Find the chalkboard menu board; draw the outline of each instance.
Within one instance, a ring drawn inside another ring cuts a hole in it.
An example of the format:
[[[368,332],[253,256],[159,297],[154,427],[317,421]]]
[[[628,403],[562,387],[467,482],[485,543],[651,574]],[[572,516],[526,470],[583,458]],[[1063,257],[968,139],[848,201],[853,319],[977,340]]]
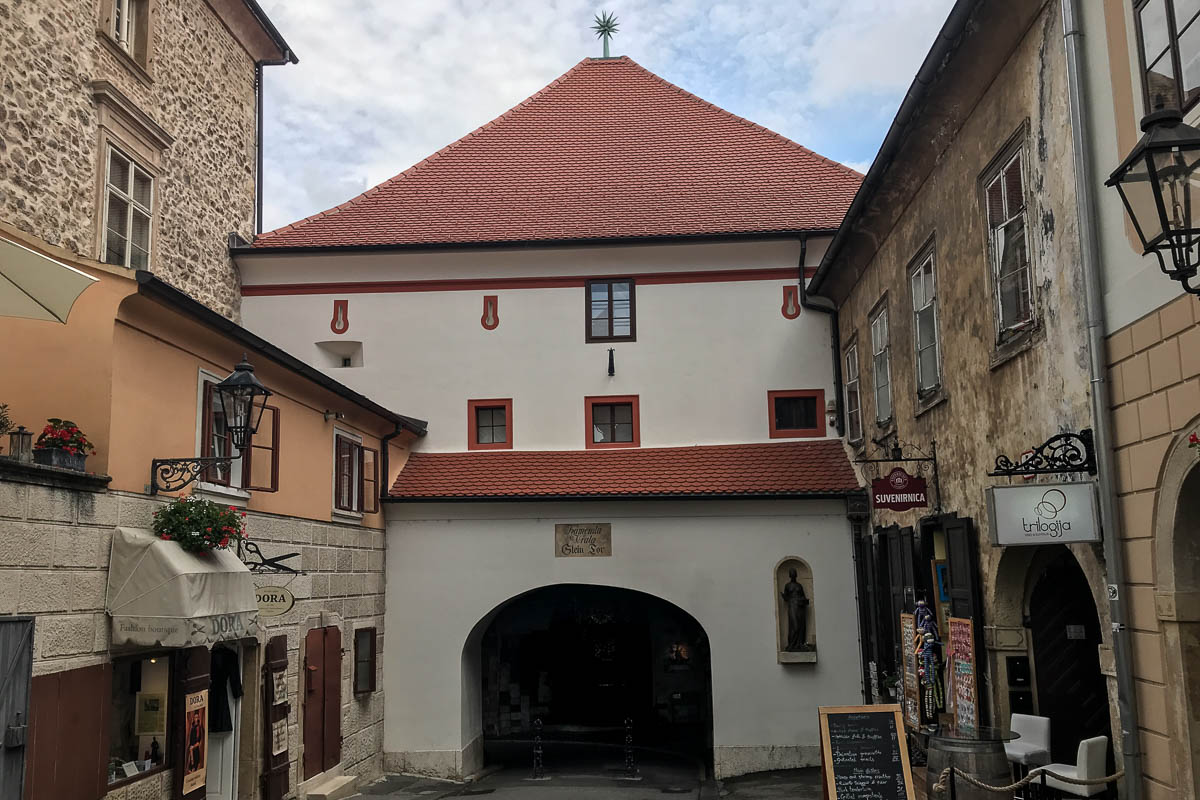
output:
[[[951,617],[948,621],[948,657],[952,700],[956,725],[961,729],[968,731],[974,730],[978,723],[977,694],[974,653],[973,623],[971,619]]]
[[[884,705],[819,708],[823,771],[826,789],[831,800],[914,800],[911,771],[900,705]]]

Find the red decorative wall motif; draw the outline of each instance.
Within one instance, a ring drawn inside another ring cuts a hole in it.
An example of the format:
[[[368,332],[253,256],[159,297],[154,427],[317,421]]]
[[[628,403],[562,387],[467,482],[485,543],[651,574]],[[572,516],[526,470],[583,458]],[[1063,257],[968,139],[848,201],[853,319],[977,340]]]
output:
[[[781,309],[783,317],[790,320],[795,319],[800,315],[799,286],[793,285],[785,285],[783,288],[783,303]]]
[[[347,332],[349,327],[348,314],[348,300],[343,299],[333,301],[333,314],[330,325],[331,329],[334,334],[343,334]]]
[[[483,299],[483,313],[481,317],[481,324],[483,328],[490,331],[495,329],[499,325],[498,302],[498,296],[494,295],[485,295]]]

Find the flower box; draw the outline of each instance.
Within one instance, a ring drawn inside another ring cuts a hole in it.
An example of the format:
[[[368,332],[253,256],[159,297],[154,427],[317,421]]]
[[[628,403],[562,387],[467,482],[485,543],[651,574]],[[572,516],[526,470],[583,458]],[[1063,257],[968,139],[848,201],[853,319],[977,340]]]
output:
[[[85,463],[87,456],[82,453],[70,453],[60,449],[34,449],[34,463],[78,471],[85,471]]]

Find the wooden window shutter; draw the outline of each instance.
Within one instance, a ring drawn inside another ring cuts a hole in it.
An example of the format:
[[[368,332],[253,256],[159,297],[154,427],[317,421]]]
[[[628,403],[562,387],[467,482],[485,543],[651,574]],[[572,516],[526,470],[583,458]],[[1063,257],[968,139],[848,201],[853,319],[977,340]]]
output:
[[[305,638],[303,681],[304,694],[302,716],[303,758],[303,778],[307,780],[323,771],[325,665],[324,660],[324,629],[317,628],[308,631]]]
[[[275,681],[287,682],[287,635],[271,637],[266,646],[263,670],[264,746],[263,759],[264,769],[261,779],[263,800],[282,800],[289,790],[288,720],[290,709],[290,702],[275,703]],[[274,730],[278,722],[283,724],[283,751],[276,753]],[[287,696],[286,685],[282,693]]]
[[[986,663],[983,635],[985,622],[981,600],[977,543],[971,519],[951,514],[942,516],[939,520],[945,535],[949,597],[949,616],[972,619],[973,623],[975,656],[977,668],[976,686],[984,686],[988,678],[982,674],[986,669]],[[986,719],[988,699],[987,691],[979,691],[977,697],[979,718]]]
[[[35,676],[31,684],[30,720],[27,745],[25,800],[59,800],[63,798],[98,800],[107,794],[107,775],[112,687],[112,671],[111,662],[81,669]]]
[[[184,796],[183,785],[188,744],[185,723],[186,696],[190,693],[209,690],[211,684],[210,669],[210,650],[203,645],[178,651],[174,661],[176,694],[171,701],[175,713],[173,717],[169,716],[169,723],[173,718],[174,731],[173,747],[175,752],[173,775],[172,797],[176,800],[203,800],[206,796],[206,787],[200,786]],[[204,757],[207,764],[208,756],[206,744]]]
[[[340,696],[342,668],[341,631],[336,625],[324,628],[324,718],[323,769],[330,770],[341,762],[341,725],[342,713]]]
[[[251,440],[251,446],[242,453],[243,461],[243,476],[242,485],[246,490],[264,492],[277,492],[279,485],[280,412],[278,408],[268,405],[264,409],[258,431]]]
[[[379,509],[379,499],[380,495],[379,482],[379,450],[362,446],[360,450],[361,502],[361,512],[366,513],[377,513]]]

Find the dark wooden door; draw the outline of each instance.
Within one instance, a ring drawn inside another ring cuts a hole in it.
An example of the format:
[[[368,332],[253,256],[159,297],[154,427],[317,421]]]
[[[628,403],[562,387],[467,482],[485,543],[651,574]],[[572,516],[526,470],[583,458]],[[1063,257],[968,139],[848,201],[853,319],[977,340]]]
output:
[[[340,761],[341,741],[341,634],[339,628],[333,626],[310,630],[306,637],[304,678],[305,682],[304,723],[304,775],[306,780],[337,765]]]
[[[289,763],[287,724],[291,704],[287,699],[287,636],[281,635],[271,638],[267,643],[263,667],[264,747],[264,771],[262,776],[263,800],[281,800],[289,791],[288,767]],[[277,736],[282,736],[281,747],[276,742]]]
[[[107,663],[85,668],[36,676],[31,683],[30,720],[25,787],[25,800],[97,800],[105,795],[107,787],[107,766],[109,755],[109,715],[112,703],[112,665]]]
[[[17,798],[22,797],[26,750],[25,743],[28,733],[33,633],[33,620],[29,618],[0,619],[0,738],[0,797]]]
[[[196,646],[181,651],[176,659],[176,685],[178,689],[170,703],[174,707],[176,732],[175,741],[174,798],[184,798],[183,787],[185,775],[189,769],[199,765],[205,769],[206,775],[209,755],[207,738],[208,716],[212,701],[211,692],[208,697],[209,705],[203,716],[203,736],[192,736],[187,713],[187,695],[203,691],[209,691],[211,684],[211,653],[207,646]],[[203,800],[206,796],[206,787],[202,785],[186,794],[187,800]]]

